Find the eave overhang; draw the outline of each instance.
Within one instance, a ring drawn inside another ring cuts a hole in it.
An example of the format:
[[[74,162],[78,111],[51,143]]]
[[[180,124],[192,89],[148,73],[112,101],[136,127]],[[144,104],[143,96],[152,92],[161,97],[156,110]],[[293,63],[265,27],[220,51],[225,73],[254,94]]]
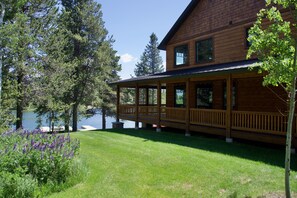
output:
[[[209,66],[199,67],[169,71],[164,72],[152,75],[137,77],[119,81],[111,83],[113,85],[129,85],[141,83],[141,84],[150,83],[156,83],[157,81],[164,82],[170,80],[187,78],[198,77],[203,77],[233,73],[237,73],[247,71],[249,67],[253,66],[254,64],[258,62],[258,60],[244,60],[246,61],[241,61],[219,64],[211,65]]]

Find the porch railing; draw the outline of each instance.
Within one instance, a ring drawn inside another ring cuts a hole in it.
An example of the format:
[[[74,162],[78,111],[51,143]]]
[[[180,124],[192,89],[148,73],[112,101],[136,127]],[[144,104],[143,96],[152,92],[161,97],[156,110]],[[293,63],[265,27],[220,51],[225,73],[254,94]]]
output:
[[[156,106],[139,106],[138,109],[139,115],[154,115],[158,113],[158,107]]]
[[[242,130],[247,131],[261,132],[266,133],[285,134],[287,129],[287,116],[281,115],[280,113],[264,112],[259,112],[239,111],[233,111],[232,114],[232,129]]]
[[[161,120],[177,122],[185,123],[186,121],[186,109],[184,108],[177,108],[165,107],[161,107]]]
[[[191,110],[190,108],[190,123],[193,124],[207,126],[217,127],[221,128],[225,128],[226,126],[226,111],[224,110],[203,109],[196,109],[192,108]]]
[[[136,113],[136,106],[132,105],[120,105],[119,108],[119,114],[131,115],[135,115]]]
[[[140,118],[140,119],[145,120],[156,120],[158,115],[158,107],[156,106],[139,106],[138,109],[138,114]]]
[[[231,120],[231,129],[236,130],[248,131],[252,132],[272,134],[281,135],[285,135],[287,128],[287,116],[274,112],[262,112],[240,111],[232,111]],[[209,126],[209,127],[226,128],[228,120],[226,114],[227,114],[226,110],[203,109],[199,109],[191,108],[190,110],[189,123],[194,125]],[[168,121],[182,123],[186,123],[186,115],[187,111],[186,108],[162,107],[161,106],[160,111],[161,121]],[[158,122],[158,106],[138,106],[138,115],[140,120],[148,120]],[[122,118],[132,119],[136,119],[136,106],[132,105],[119,105],[119,113]],[[295,124],[294,128],[297,128],[297,117],[295,114]],[[297,134],[295,131],[295,135]]]

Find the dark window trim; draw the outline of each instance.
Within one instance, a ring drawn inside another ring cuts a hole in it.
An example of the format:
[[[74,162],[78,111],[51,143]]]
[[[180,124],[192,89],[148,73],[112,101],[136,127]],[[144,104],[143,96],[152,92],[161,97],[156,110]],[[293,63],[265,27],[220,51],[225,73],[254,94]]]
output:
[[[189,65],[189,60],[190,56],[189,52],[190,53],[189,49],[189,45],[187,42],[186,44],[178,45],[174,47],[174,67],[178,67],[176,68],[187,66]],[[177,65],[176,62],[176,49],[180,47],[186,47],[187,49],[188,55],[187,60],[188,61],[184,64]]]
[[[209,38],[200,39],[195,41],[195,63],[198,64],[210,63],[215,61],[215,52],[214,45],[215,41],[214,37],[207,37]],[[198,61],[197,58],[198,60],[197,53],[197,43],[202,41],[209,40],[211,39],[212,41],[212,60]]]

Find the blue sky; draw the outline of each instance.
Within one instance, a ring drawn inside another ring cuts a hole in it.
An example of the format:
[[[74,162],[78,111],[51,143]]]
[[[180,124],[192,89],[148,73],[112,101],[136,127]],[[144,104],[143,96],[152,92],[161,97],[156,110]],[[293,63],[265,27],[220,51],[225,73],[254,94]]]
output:
[[[121,56],[122,71],[119,73],[122,79],[130,78],[130,74],[134,76],[134,68],[149,41],[149,37],[153,31],[158,37],[160,43],[170,29],[187,6],[191,0],[152,0],[148,1],[136,0],[96,0],[102,5],[103,17],[106,27],[115,40],[114,49],[118,51],[118,55]],[[163,64],[165,64],[165,51],[160,51],[163,58]]]

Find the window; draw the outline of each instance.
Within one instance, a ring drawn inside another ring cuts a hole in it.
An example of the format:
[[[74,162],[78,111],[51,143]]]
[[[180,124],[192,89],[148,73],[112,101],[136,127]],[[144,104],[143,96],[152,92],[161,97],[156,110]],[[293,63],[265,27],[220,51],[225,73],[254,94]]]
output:
[[[199,84],[197,87],[197,93],[196,95],[197,99],[196,103],[198,108],[204,108],[208,109],[212,108],[213,98],[213,88],[211,83],[207,83],[209,84]]]
[[[174,101],[175,101],[174,106],[177,107],[185,107],[186,101],[186,94],[185,87],[183,86],[176,86],[174,89],[175,98]]]
[[[252,43],[248,41],[248,38],[250,34],[249,33],[249,29],[250,31],[251,27],[247,27],[249,28],[246,28],[245,32],[246,36],[245,34],[246,42],[246,48],[249,48],[250,47]]]
[[[213,41],[211,38],[209,39],[198,41],[196,43],[196,62],[199,63],[204,62],[208,62],[213,60]]]
[[[188,64],[188,46],[186,45],[182,45],[184,46],[179,46],[175,48],[175,64],[176,66],[180,66]]]
[[[235,109],[236,103],[236,93],[237,93],[236,89],[236,85],[237,84],[233,83],[232,92],[232,109]],[[226,82],[224,85],[224,91],[223,102],[223,106],[224,104],[223,108],[226,109],[227,103],[227,99],[226,86]]]

